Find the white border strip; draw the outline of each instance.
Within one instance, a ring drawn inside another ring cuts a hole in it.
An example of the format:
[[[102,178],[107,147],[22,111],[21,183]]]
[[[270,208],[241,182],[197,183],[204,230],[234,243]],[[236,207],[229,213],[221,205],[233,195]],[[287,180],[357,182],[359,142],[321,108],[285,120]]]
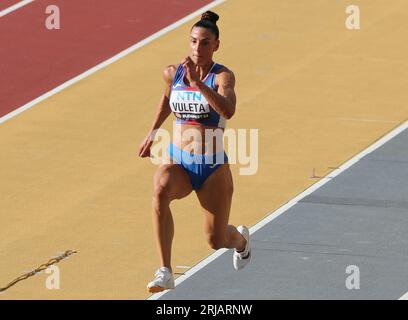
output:
[[[0,118],[0,124],[12,118],[42,101],[58,93],[76,83],[122,58],[131,53],[151,42],[171,31],[175,29],[194,18],[198,15],[226,1],[227,0],[217,0],[201,8],[187,16],[139,42],[107,60],[97,65],[83,73],[64,83],[39,97],[7,114]]]
[[[250,234],[254,233],[270,222],[272,221],[285,212],[311,193],[315,191],[341,173],[349,168],[356,163],[362,158],[375,150],[408,128],[408,121],[406,121],[400,125],[365,149],[356,155],[339,167],[308,188],[285,204],[250,228]],[[228,249],[222,249],[217,251],[199,263],[189,270],[183,275],[176,279],[175,284],[177,286],[224,253],[228,251]],[[151,295],[147,300],[156,300],[168,292],[168,290]],[[403,297],[408,300],[408,292]]]
[[[22,7],[34,1],[35,0],[23,0],[25,1],[21,1],[1,11],[0,12],[0,18]]]
[[[399,300],[408,300],[408,292],[406,292],[403,296],[398,299]]]

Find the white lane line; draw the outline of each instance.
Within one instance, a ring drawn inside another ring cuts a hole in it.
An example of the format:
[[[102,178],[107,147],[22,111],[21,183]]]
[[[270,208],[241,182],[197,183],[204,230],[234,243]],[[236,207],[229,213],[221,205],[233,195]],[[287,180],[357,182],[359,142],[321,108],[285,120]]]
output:
[[[0,18],[22,7],[34,1],[35,0],[23,0],[25,1],[21,1],[1,11],[0,12]]]
[[[208,265],[209,263],[213,261],[224,253],[228,251],[228,249],[221,249],[216,251],[208,257],[201,261],[190,269],[185,272],[184,275],[180,275],[176,280],[175,278],[175,285],[176,287],[181,283],[186,280],[201,269]],[[162,292],[151,295],[147,300],[156,300],[158,299],[167,292],[170,290],[167,290]]]
[[[308,188],[285,204],[250,228],[250,233],[251,235],[278,217],[296,204],[301,200],[318,189],[338,175],[346,170],[363,158],[365,156],[372,152],[408,128],[408,120],[395,128],[390,132],[356,155],[339,167],[328,174],[320,180]],[[220,249],[194,266],[183,275],[182,275],[175,280],[176,287],[181,283],[206,266],[224,253],[228,251],[228,249]],[[151,295],[147,300],[156,300],[168,292],[168,290]],[[407,293],[404,297],[408,295]]]
[[[398,299],[399,300],[408,300],[408,292],[406,292],[403,296]]]
[[[152,35],[137,43],[105,61],[95,66],[90,69],[46,93],[26,104],[5,115],[0,118],[0,124],[12,118],[42,101],[56,94],[100,70],[106,67],[129,54],[173,30],[194,18],[198,15],[226,1],[227,0],[216,0],[172,24],[164,28]]]

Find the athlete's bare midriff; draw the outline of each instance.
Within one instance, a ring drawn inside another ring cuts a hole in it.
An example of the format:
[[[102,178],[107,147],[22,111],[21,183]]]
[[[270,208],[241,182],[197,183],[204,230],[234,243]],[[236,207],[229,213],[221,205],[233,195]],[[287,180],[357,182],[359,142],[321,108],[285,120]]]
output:
[[[190,153],[211,155],[216,153],[223,152],[223,137],[224,129],[210,126],[201,125],[179,124],[174,124],[173,129],[173,134],[172,143],[176,146],[185,151]]]

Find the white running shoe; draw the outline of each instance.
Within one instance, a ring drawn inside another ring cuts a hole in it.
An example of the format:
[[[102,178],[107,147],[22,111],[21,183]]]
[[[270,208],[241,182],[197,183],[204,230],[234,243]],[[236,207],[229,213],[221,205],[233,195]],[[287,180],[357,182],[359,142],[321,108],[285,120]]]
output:
[[[243,269],[250,261],[251,257],[250,234],[248,228],[244,226],[239,226],[238,225],[237,230],[246,240],[247,241],[245,249],[241,252],[236,252],[238,251],[234,250],[233,257],[233,265],[235,270],[239,270]]]
[[[161,267],[156,271],[154,280],[148,283],[147,288],[149,292],[154,293],[160,292],[169,289],[173,289],[175,288],[174,279],[173,275],[169,268],[165,267]]]

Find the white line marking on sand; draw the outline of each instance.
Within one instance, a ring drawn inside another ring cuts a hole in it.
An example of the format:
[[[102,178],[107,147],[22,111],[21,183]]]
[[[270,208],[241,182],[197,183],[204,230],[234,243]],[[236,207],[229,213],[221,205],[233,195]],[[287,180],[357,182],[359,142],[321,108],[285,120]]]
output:
[[[25,1],[21,1],[1,11],[0,12],[0,18],[22,7],[34,1],[35,0],[23,0]]]

